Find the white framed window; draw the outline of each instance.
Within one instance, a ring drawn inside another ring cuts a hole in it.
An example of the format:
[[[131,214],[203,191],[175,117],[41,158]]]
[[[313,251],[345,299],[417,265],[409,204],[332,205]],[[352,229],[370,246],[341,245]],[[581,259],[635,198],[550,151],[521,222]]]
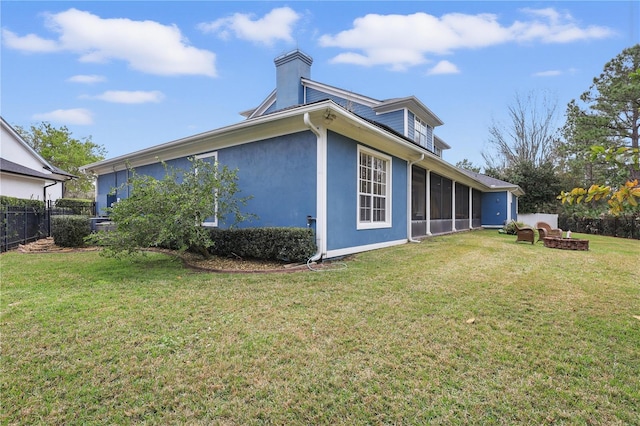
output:
[[[423,147],[432,151],[433,151],[433,140],[432,142],[433,133],[432,128],[419,118],[415,115],[414,128],[414,141]]]
[[[357,219],[357,229],[364,229],[383,228],[391,226],[391,179],[392,173],[391,164],[392,166],[391,157],[361,146],[358,146],[358,196]]]
[[[201,224],[202,226],[207,227],[218,227],[218,222],[217,213],[218,209],[217,200],[216,196],[216,203],[215,208],[216,214],[215,216],[206,218]],[[217,163],[217,152],[213,152],[205,153],[196,155],[195,158],[213,162],[214,164]],[[197,175],[197,168],[195,172]]]

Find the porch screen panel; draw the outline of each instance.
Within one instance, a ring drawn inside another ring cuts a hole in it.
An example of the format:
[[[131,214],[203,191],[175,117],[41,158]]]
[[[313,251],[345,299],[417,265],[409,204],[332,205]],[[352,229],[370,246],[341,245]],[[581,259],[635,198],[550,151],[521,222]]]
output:
[[[479,227],[481,226],[482,198],[482,193],[479,191],[474,189],[472,192],[472,227]]]
[[[426,170],[419,167],[413,166],[412,169],[412,220],[426,220]]]
[[[432,172],[430,180],[431,200],[431,219],[452,219],[452,181]]]
[[[469,219],[469,187],[460,183],[456,183],[456,219]]]

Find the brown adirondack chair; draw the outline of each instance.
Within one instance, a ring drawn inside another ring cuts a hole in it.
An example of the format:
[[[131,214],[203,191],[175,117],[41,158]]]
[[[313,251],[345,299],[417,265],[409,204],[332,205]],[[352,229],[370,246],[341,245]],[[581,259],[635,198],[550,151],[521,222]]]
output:
[[[545,222],[537,222],[536,227],[538,231],[539,235],[538,242],[544,239],[544,237],[551,237],[562,238],[563,234],[563,230],[558,228],[553,228]]]
[[[515,221],[512,222],[516,230],[517,237],[516,242],[522,241],[529,242],[534,245],[535,233],[533,229],[527,226],[523,227],[519,227]]]

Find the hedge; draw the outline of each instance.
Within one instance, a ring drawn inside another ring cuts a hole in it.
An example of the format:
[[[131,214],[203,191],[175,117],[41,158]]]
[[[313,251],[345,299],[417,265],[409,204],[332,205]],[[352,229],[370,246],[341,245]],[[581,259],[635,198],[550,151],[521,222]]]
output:
[[[67,216],[51,216],[51,234],[56,245],[64,247],[80,247],[84,245],[84,239],[91,233],[90,220],[89,216],[77,215],[71,215]]]
[[[214,244],[209,250],[211,254],[219,256],[237,256],[245,258],[294,262],[306,261],[316,253],[316,245],[313,230],[306,228],[267,227],[263,228],[221,229],[216,228],[211,230],[211,236]]]
[[[61,209],[64,211],[68,211],[75,215],[91,215],[92,213],[94,201],[93,200],[85,199],[80,199],[62,198],[55,201],[55,205],[56,209]]]
[[[6,196],[0,196],[0,205],[14,207],[22,207],[33,208],[37,210],[45,210],[45,204],[43,201],[30,199],[24,199]]]
[[[606,215],[596,218],[591,218],[574,215],[559,215],[558,220],[558,227],[564,230],[570,230],[574,232],[590,234],[595,234],[625,238],[640,239],[640,214],[633,216],[612,216]]]

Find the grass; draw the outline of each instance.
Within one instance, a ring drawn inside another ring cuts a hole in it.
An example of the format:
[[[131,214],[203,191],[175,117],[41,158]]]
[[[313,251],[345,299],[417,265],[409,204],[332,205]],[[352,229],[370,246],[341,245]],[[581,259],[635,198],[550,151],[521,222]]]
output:
[[[420,244],[412,244],[361,254],[337,271],[249,275],[197,273],[158,253],[139,263],[102,258],[96,253],[31,254],[7,253],[1,256],[1,424],[536,424],[640,424],[640,321],[634,317],[640,315],[640,241],[590,236],[590,252],[556,250],[515,242],[515,238],[489,230],[430,238]]]

